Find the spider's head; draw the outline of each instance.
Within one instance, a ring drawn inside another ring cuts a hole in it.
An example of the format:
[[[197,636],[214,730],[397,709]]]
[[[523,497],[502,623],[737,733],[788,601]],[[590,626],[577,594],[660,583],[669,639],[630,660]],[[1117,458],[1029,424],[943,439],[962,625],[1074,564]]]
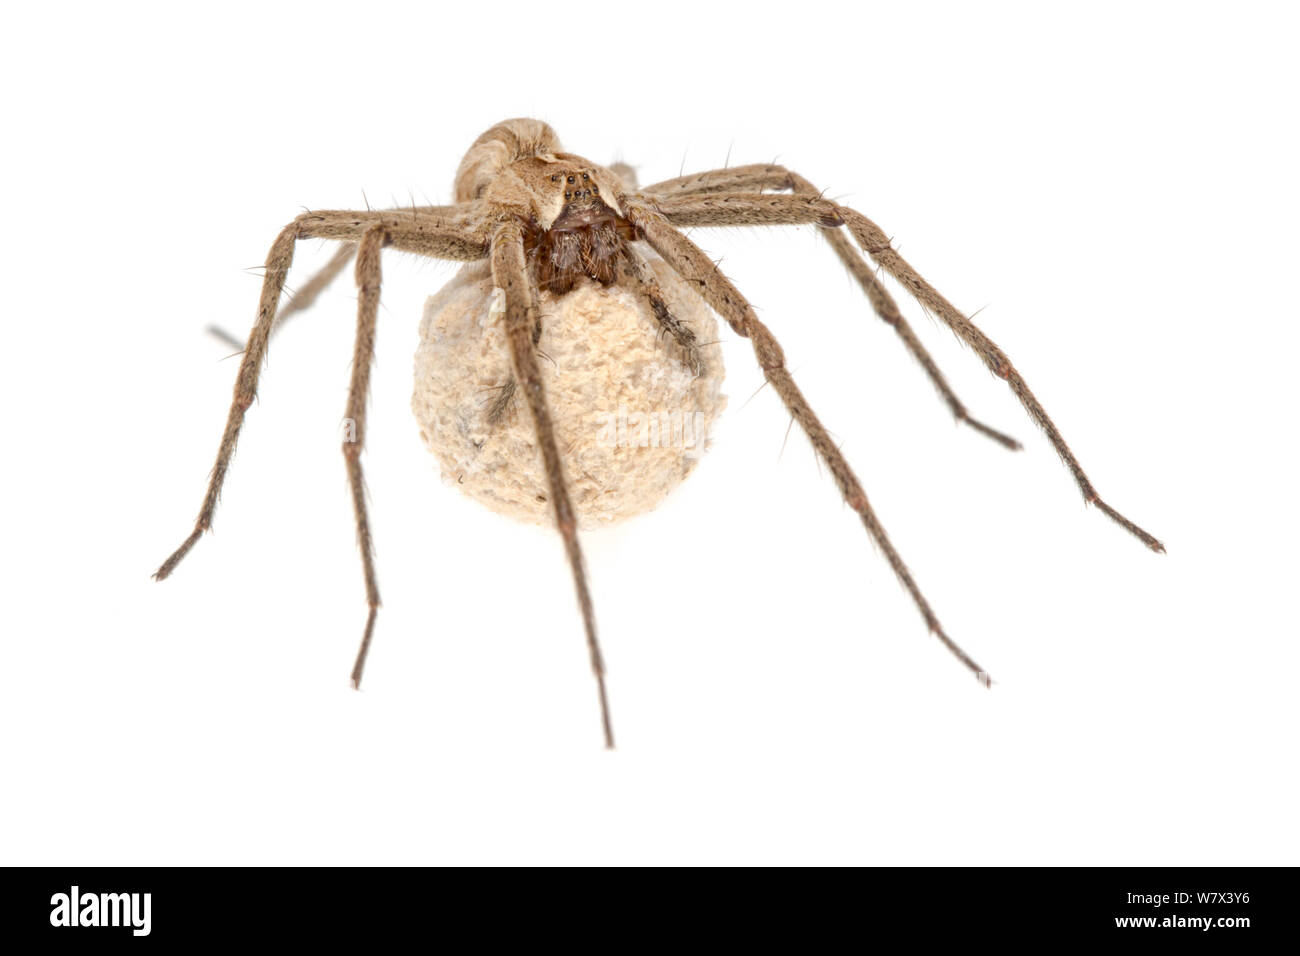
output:
[[[486,189],[482,197],[489,202],[535,223],[543,230],[577,228],[602,220],[622,217],[616,196],[625,188],[617,176],[602,167],[571,154],[543,154],[517,160],[504,169]]]
[[[635,238],[635,228],[622,216],[617,197],[626,189],[619,177],[577,156],[560,154],[529,157],[510,164],[485,191],[483,199],[496,207],[498,214],[512,215],[523,221],[525,225],[525,247],[538,287],[560,296],[568,292],[585,276],[607,286],[614,282],[625,256],[625,242]]]

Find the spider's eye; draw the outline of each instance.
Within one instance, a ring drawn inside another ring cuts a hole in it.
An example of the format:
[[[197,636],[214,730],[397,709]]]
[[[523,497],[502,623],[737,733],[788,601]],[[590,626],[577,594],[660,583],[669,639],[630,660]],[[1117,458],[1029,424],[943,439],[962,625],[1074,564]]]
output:
[[[561,179],[560,175],[556,174],[551,177],[551,181],[553,182],[557,182]]]
[[[582,175],[583,180],[586,181],[589,179],[589,174],[585,172]]]
[[[567,181],[570,185],[571,184],[575,183],[575,178],[572,174],[567,177]]]

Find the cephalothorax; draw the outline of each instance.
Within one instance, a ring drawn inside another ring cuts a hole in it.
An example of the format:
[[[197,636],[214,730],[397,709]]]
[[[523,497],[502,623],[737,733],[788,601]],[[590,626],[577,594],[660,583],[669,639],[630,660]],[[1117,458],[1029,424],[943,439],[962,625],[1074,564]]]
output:
[[[569,306],[584,294],[598,308],[614,299],[590,299],[591,290],[605,290],[670,344],[675,367],[687,374],[678,392],[686,395],[692,378],[711,387],[689,393],[716,413],[720,364],[710,361],[696,327],[704,318],[683,319],[696,296],[750,343],[764,375],[803,431],[937,638],[987,686],[990,677],[946,633],[872,510],[858,479],[792,379],[776,339],[714,262],[679,230],[684,227],[816,224],[861,286],[878,316],[892,326],[959,420],[1011,449],[1018,442],[971,417],[913,332],[867,258],[894,278],[966,343],[1010,388],[1065,462],[1088,504],[1094,505],[1153,550],[1163,552],[1162,543],[1102,501],[1048,415],[1004,353],[895,252],[886,234],[864,215],[827,199],[800,175],[777,165],[743,166],[684,176],[640,189],[626,167],[604,167],[563,151],[551,127],[537,120],[515,119],[495,125],[476,140],[457,172],[454,205],[372,211],[305,212],[282,230],[270,249],[256,322],[247,340],[217,461],[193,532],[154,574],[159,580],[168,576],[210,524],[273,329],[289,315],[308,306],[355,255],[359,320],[346,416],[352,425],[343,447],[358,529],[369,611],[352,678],[359,685],[380,604],[360,462],[381,277],[380,251],[390,247],[440,259],[485,263],[466,280],[484,282],[483,323],[499,322],[499,338],[508,357],[495,398],[486,404],[468,440],[476,450],[489,441],[517,404],[525,408],[545,489],[530,497],[546,505],[566,547],[599,691],[605,743],[613,746],[602,660],[577,530],[581,511],[574,504],[572,448],[556,439],[569,420],[555,420],[547,386],[564,388],[564,368],[544,372],[537,356],[545,325],[541,297]],[[297,240],[328,238],[345,243],[325,267],[278,309]],[[461,414],[456,426],[464,433],[475,413]]]

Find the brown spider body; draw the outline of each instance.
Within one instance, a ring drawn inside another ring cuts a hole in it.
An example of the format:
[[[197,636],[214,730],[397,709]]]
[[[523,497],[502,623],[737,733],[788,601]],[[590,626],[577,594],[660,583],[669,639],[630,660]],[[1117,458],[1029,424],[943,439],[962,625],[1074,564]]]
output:
[[[576,280],[585,275],[607,286],[615,282],[628,257],[626,242],[637,238],[636,230],[622,215],[615,198],[627,186],[611,171],[572,154],[558,152],[550,155],[525,157],[500,170],[481,196],[490,206],[514,213],[523,229],[525,251],[531,274],[538,286],[560,296],[570,291]]]
[[[357,524],[369,613],[352,677],[355,686],[360,680],[380,604],[360,459],[379,301],[381,250],[387,246],[434,258],[489,262],[491,279],[503,302],[504,332],[513,378],[500,390],[509,402],[518,391],[526,405],[547,483],[549,502],[568,557],[599,695],[605,742],[613,745],[601,656],[574,509],[536,348],[543,318],[538,307],[539,289],[566,296],[585,276],[606,287],[617,283],[646,304],[664,333],[675,339],[687,369],[698,370],[700,344],[689,327],[674,316],[642,249],[650,247],[689,291],[704,301],[741,337],[749,340],[764,377],[799,426],[933,633],[986,686],[990,677],[947,634],[881,524],[852,468],[795,383],[776,338],[718,266],[680,230],[687,227],[815,225],[860,286],[879,317],[892,328],[942,396],[956,419],[1013,450],[1020,443],[973,418],[955,395],[876,273],[883,270],[962,340],[1007,385],[1062,458],[1085,499],[1156,552],[1163,544],[1102,500],[1057,428],[1005,353],[894,250],[887,233],[860,212],[829,200],[797,172],[772,164],[723,168],[638,188],[632,175],[561,151],[553,129],[539,120],[515,119],[492,126],[471,145],[455,177],[455,205],[372,211],[305,212],[283,229],[268,252],[262,295],[241,363],[222,441],[193,532],[154,574],[159,580],[168,576],[210,525],[246,411],[252,405],[271,333],[285,317],[308,306],[354,255],[359,293],[356,342],[346,417],[354,426],[343,448]],[[278,304],[298,239],[328,238],[346,243],[327,266],[281,308]]]
[[[613,284],[628,258],[626,243],[636,237],[635,228],[598,198],[593,204],[568,204],[549,229],[543,229],[534,218],[525,225],[524,244],[531,273],[538,286],[560,296],[569,292],[579,278],[586,276],[606,286]]]

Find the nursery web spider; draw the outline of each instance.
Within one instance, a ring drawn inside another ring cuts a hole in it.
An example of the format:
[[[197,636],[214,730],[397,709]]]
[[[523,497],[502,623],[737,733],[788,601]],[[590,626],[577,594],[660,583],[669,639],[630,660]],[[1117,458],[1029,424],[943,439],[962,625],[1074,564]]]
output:
[[[257,317],[244,348],[224,433],[194,530],[153,575],[165,579],[210,526],[246,412],[254,399],[271,332],[287,315],[306,307],[354,256],[359,295],[356,337],[346,417],[355,422],[355,437],[342,445],[358,532],[369,612],[351,680],[359,685],[380,604],[361,464],[381,276],[380,253],[386,247],[451,261],[490,260],[492,281],[504,294],[504,319],[516,389],[527,406],[550,492],[549,497],[570,565],[599,696],[605,743],[614,746],[602,660],[573,507],[538,362],[539,288],[562,296],[578,282],[615,284],[647,298],[666,333],[682,335],[636,250],[642,243],[654,250],[738,335],[749,340],[762,373],[798,424],[936,637],[986,686],[990,677],[947,634],[872,509],[854,472],[799,390],[785,364],[782,348],[743,296],[708,256],[681,231],[684,227],[816,225],[864,291],[877,315],[891,326],[945,400],[956,419],[1012,450],[1021,447],[1015,440],[972,417],[954,393],[865,257],[889,274],[968,345],[994,374],[1004,380],[1070,470],[1085,500],[1157,553],[1163,544],[1102,500],[1050,418],[1004,352],[894,250],[886,233],[861,213],[825,198],[802,176],[778,165],[749,165],[684,176],[639,189],[623,167],[606,168],[562,150],[551,127],[535,119],[513,119],[494,126],[478,138],[462,161],[455,182],[455,205],[372,211],[314,211],[301,214],[278,234],[268,254]],[[276,313],[297,242],[311,237],[341,241],[338,253]]]

